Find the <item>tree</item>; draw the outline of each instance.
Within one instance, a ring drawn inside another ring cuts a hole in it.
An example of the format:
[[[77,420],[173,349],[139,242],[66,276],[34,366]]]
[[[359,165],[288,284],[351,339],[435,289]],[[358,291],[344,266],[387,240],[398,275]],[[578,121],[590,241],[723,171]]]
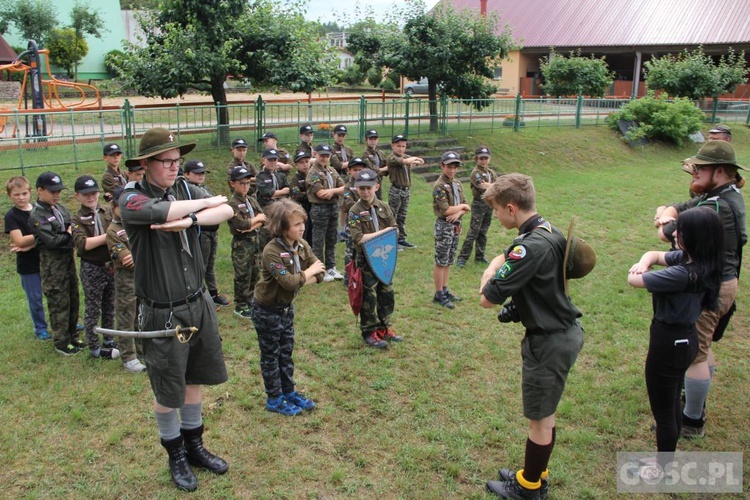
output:
[[[644,63],[646,73],[645,80],[649,88],[653,90],[661,90],[672,96],[687,97],[694,100],[706,97],[715,97],[720,94],[733,92],[737,85],[747,83],[748,70],[746,64],[744,51],[738,55],[730,48],[727,54],[720,57],[717,63],[699,47],[693,52],[685,50],[677,55],[670,54],[652,59]]]
[[[12,24],[25,40],[35,40],[40,48],[44,47],[44,43],[47,36],[58,24],[56,11],[52,3],[44,0],[0,0],[0,35],[5,34]]]
[[[610,72],[607,64],[604,58],[582,57],[579,52],[572,51],[568,57],[553,53],[551,55],[542,59],[541,70],[545,83],[541,86],[545,93],[555,96],[585,95],[595,97],[603,97],[607,90],[612,84],[614,77],[614,72]]]
[[[121,10],[156,10],[158,7],[158,0],[120,0]]]
[[[243,0],[162,0],[159,12],[142,12],[137,16],[144,34],[142,45],[126,44],[126,55],[119,68],[125,85],[144,95],[170,98],[182,95],[191,89],[209,93],[217,105],[217,119],[220,126],[219,143],[228,143],[228,127],[229,119],[225,83],[228,75],[247,78],[257,87],[284,87],[291,90],[309,92],[327,84],[335,74],[335,61],[327,53],[324,42],[315,37],[314,24],[306,22],[298,12],[300,7],[298,3],[287,3],[283,6],[274,0],[257,0],[251,4]]]
[[[428,91],[431,131],[437,131],[437,89],[461,99],[479,109],[487,103],[486,99],[498,89],[488,81],[493,78],[495,69],[513,46],[510,29],[506,26],[497,34],[499,19],[494,13],[484,17],[473,11],[467,10],[457,12],[449,5],[440,4],[432,12],[424,12],[424,4],[418,0],[407,0],[396,17],[406,20],[402,30],[395,20],[380,25],[370,19],[355,25],[349,38],[349,48],[355,55],[357,64],[365,70],[370,66],[386,68],[412,80],[417,80],[422,77],[428,78]]]
[[[88,3],[76,1],[70,13],[71,21],[71,27],[74,31],[75,35],[74,46],[74,51],[78,49],[80,45],[77,41],[84,40],[84,35],[91,35],[101,40],[104,32],[109,31],[105,26],[105,24],[98,10],[92,10]],[[86,55],[74,52],[74,80],[78,80],[78,64]]]
[[[74,30],[70,28],[65,28],[61,29],[55,29],[51,31],[47,38],[47,48],[49,51],[51,61],[58,66],[62,67],[70,78],[74,78],[74,74],[73,69],[81,59],[88,54],[88,45],[85,39],[77,37]]]

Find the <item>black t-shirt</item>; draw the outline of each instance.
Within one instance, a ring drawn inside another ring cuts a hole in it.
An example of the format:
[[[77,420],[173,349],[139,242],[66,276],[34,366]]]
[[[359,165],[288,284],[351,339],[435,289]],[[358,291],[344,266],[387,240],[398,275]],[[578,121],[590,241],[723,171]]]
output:
[[[684,253],[679,250],[666,253],[665,258],[668,267],[660,270],[643,274],[643,280],[647,290],[652,293],[652,301],[654,313],[654,319],[671,324],[694,325],[703,310],[701,303],[705,292],[701,284],[690,277],[690,264],[683,263]]]
[[[19,229],[24,236],[32,234],[30,229],[29,222],[30,211],[24,211],[14,207],[5,214],[5,233],[8,234],[13,230]],[[35,247],[28,251],[16,253],[17,267],[18,274],[36,274],[40,272],[39,250]]]

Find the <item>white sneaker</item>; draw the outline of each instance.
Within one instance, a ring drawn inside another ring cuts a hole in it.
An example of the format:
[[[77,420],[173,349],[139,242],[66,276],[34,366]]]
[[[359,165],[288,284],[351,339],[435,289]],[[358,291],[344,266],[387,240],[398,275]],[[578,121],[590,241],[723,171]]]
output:
[[[331,282],[335,280],[335,278],[334,269],[329,269],[325,272],[323,280],[325,282]]]
[[[124,369],[132,373],[139,373],[145,371],[147,366],[143,365],[137,358],[127,362],[123,364]]]
[[[342,280],[345,278],[344,277],[335,267],[328,270],[328,272],[331,273],[331,274],[335,280]]]

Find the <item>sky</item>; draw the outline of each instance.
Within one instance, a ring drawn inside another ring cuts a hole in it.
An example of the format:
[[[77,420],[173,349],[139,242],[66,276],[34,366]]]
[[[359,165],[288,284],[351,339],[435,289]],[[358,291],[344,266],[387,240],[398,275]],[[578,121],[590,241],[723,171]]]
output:
[[[357,11],[367,13],[367,9],[371,9],[376,20],[382,20],[384,15],[393,5],[403,3],[395,0],[308,0],[307,20],[319,20],[323,22],[337,21],[340,24],[352,24],[358,20]],[[438,0],[423,0],[427,8],[431,8],[438,3]],[[341,23],[342,19],[350,22]]]

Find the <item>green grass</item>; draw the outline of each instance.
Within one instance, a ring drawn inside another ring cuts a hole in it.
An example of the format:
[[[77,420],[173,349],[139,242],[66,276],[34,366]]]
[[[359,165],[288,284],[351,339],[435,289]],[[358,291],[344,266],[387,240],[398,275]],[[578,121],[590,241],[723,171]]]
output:
[[[394,328],[407,339],[385,352],[365,348],[340,283],[304,287],[297,300],[295,365],[298,388],[319,402],[316,411],[293,419],[265,412],[256,335],[250,324],[224,308],[219,314],[229,375],[228,383],[204,391],[207,447],[230,461],[230,472],[221,478],[198,471],[200,498],[320,498],[343,497],[421,498],[488,498],[483,487],[500,466],[519,467],[523,459],[527,424],[522,415],[520,396],[520,326],[497,323],[494,310],[480,309],[476,295],[482,268],[472,263],[451,272],[451,288],[466,299],[450,312],[432,305],[433,226],[429,184],[415,184],[406,228],[417,249],[400,253],[395,281],[396,305]],[[679,168],[679,161],[698,150],[695,146],[680,148],[658,145],[632,151],[603,126],[582,130],[499,130],[492,134],[458,137],[470,151],[481,142],[494,150],[492,165],[503,172],[519,171],[535,177],[539,211],[562,229],[575,214],[580,230],[598,252],[598,264],[591,276],[571,284],[572,299],[584,313],[585,346],[573,371],[557,414],[558,440],[550,465],[552,498],[615,498],[616,452],[656,449],[643,375],[651,308],[649,294],[626,285],[626,270],[647,250],[659,247],[651,222],[655,206],[686,198],[688,178]],[[125,373],[118,362],[93,361],[84,354],[66,359],[54,353],[50,344],[35,341],[11,253],[2,250],[0,306],[3,312],[0,403],[3,497],[182,497],[171,484],[152,413],[152,397],[147,377]],[[749,287],[741,286],[737,312],[724,340],[715,347],[719,363],[710,400],[706,439],[679,443],[687,451],[742,451],[750,448],[748,383],[750,378]],[[205,147],[192,155],[212,165],[211,183],[217,192],[224,192],[227,155]],[[217,267],[221,289],[232,296],[229,232],[223,227]],[[489,254],[497,254],[513,239],[495,220],[489,234]],[[736,126],[735,141],[741,163],[750,164],[750,131]],[[69,186],[85,169],[58,168]],[[104,167],[93,163],[90,170],[99,176]],[[9,209],[8,198],[3,198],[0,209]]]

